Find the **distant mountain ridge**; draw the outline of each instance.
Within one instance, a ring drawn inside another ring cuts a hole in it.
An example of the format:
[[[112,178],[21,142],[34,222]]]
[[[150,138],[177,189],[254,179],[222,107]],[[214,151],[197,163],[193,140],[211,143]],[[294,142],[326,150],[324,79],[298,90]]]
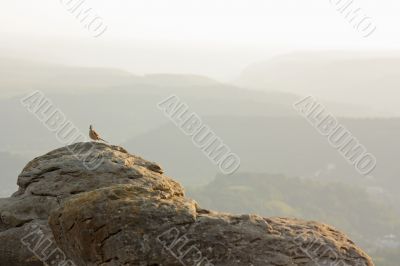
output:
[[[208,116],[203,118],[204,123],[210,126],[225,143],[241,157],[241,171],[278,173],[290,176],[315,177],[330,179],[339,179],[350,182],[379,184],[394,193],[397,189],[392,184],[400,184],[397,177],[400,170],[397,160],[397,152],[400,148],[400,144],[397,140],[400,133],[400,119],[339,119],[340,123],[347,127],[350,132],[377,158],[377,167],[372,174],[376,177],[375,181],[368,180],[360,175],[341,155],[338,151],[331,147],[327,139],[323,136],[302,117],[262,117],[250,116],[246,117],[226,116]],[[173,123],[168,124],[127,141],[124,145],[158,161],[163,162],[177,179],[184,178],[189,182],[201,184],[207,183],[219,170],[209,162],[198,148],[194,146],[189,137],[185,136]],[[187,167],[177,166],[177,162],[184,162]],[[188,175],[193,169],[197,169],[194,174]],[[190,180],[186,179],[189,176],[194,177]]]
[[[149,85],[178,86],[194,86],[217,85],[218,82],[207,77],[185,74],[180,75],[170,74],[153,74],[138,76],[123,70],[112,68],[72,66],[46,62],[40,62],[18,59],[0,57],[0,71],[1,97],[15,95],[33,89],[38,89],[54,93],[57,92],[89,92],[95,90],[101,90],[108,89],[112,86],[125,86],[138,84]]]
[[[321,51],[319,52],[295,52],[274,57],[266,61],[254,63],[245,68],[238,79],[234,82],[236,85],[263,90],[270,89],[299,94],[311,94],[320,98],[343,103],[356,103],[373,107],[377,114],[389,116],[400,116],[397,100],[400,83],[400,53],[349,52],[341,51]]]

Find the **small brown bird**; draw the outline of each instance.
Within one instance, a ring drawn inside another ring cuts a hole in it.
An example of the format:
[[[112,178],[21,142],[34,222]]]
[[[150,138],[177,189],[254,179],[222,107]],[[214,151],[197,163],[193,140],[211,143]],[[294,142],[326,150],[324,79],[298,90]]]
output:
[[[93,140],[98,141],[98,140],[108,143],[108,142],[101,138],[100,139],[100,135],[93,129],[92,125],[90,125],[89,130],[89,137]]]

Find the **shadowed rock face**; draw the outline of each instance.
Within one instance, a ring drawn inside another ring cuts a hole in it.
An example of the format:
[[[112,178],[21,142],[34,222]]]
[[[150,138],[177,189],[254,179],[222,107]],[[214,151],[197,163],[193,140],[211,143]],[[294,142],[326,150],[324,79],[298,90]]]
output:
[[[81,162],[74,157],[67,148],[62,148],[35,159],[26,166],[18,180],[20,190],[8,199],[0,199],[0,210],[3,216],[3,221],[0,225],[0,241],[9,241],[8,247],[0,245],[0,262],[10,262],[3,265],[41,265],[40,260],[23,243],[35,243],[30,236],[33,226],[39,227],[45,236],[54,241],[54,248],[61,247],[63,260],[71,259],[77,265],[153,265],[189,265],[269,265],[274,266],[299,265],[303,266],[322,265],[347,265],[356,266],[373,265],[371,259],[343,234],[324,224],[284,218],[263,218],[256,215],[246,215],[238,216],[214,212],[202,209],[192,200],[185,197],[182,187],[172,179],[163,175],[160,166],[129,154],[123,148],[96,143],[92,151],[92,155],[103,159],[99,167],[93,170],[86,169]],[[83,149],[90,149],[91,142],[76,144]]]

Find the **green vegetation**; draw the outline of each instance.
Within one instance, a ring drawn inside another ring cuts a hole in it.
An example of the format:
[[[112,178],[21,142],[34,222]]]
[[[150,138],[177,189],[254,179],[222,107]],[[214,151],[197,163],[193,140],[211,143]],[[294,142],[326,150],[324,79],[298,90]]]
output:
[[[348,234],[350,238],[367,251],[376,261],[377,266],[397,266],[400,259],[400,251],[380,246],[381,240],[388,235],[400,235],[400,215],[381,201],[369,195],[364,188],[337,182],[325,182],[308,179],[290,178],[284,176],[261,174],[237,174],[233,176],[218,176],[213,182],[206,186],[189,189],[188,194],[196,200],[203,206],[208,208],[235,213],[255,213],[265,216],[273,216],[294,217],[317,221],[329,224]]]

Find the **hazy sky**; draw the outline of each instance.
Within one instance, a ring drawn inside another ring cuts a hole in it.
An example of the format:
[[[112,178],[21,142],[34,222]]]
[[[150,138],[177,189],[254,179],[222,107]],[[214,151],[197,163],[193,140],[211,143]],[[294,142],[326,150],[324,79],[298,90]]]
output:
[[[129,0],[86,0],[84,6],[93,8],[103,18],[109,29],[100,37],[96,39],[66,10],[63,4],[71,0],[43,0],[39,1],[17,0],[1,0],[0,17],[0,55],[38,57],[51,61],[61,61],[72,64],[99,65],[122,67],[137,73],[154,72],[196,72],[224,79],[234,75],[244,66],[254,61],[261,60],[277,53],[282,53],[297,49],[324,49],[398,49],[400,42],[399,16],[400,2],[393,0],[372,0],[354,1],[354,7],[360,7],[365,14],[371,17],[378,29],[370,38],[362,38],[336,9],[332,3],[342,0],[313,0],[309,1],[287,0],[272,1],[268,0],[204,0],[200,1],[188,0]]]

